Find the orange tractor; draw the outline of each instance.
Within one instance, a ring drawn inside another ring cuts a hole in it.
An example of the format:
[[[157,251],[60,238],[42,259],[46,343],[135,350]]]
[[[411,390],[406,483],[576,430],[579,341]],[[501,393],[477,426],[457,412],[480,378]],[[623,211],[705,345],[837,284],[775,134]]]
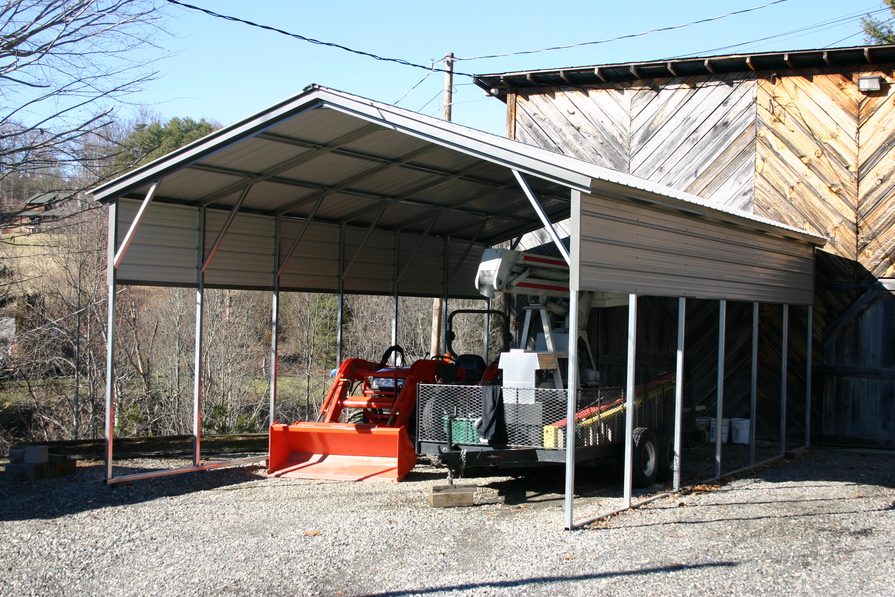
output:
[[[454,383],[476,384],[490,381],[498,374],[496,365],[487,366],[479,355],[455,355],[450,344],[453,335],[449,330],[449,354],[415,361],[407,367],[402,348],[396,345],[388,348],[378,363],[361,359],[348,359],[341,364],[320,411],[316,421],[299,421],[290,425],[275,423],[270,427],[268,473],[277,476],[324,479],[353,480],[371,479],[399,481],[416,465],[416,454],[410,435],[419,384]],[[508,326],[504,313],[497,311],[488,311],[504,319],[505,337],[508,337]],[[386,366],[393,355],[400,358],[402,366]],[[458,311],[451,314],[449,321],[458,313],[471,311]]]

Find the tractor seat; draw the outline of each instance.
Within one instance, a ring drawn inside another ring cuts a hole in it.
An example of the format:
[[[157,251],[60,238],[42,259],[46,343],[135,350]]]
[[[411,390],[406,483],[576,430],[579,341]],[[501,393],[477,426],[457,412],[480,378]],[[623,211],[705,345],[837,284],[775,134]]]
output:
[[[474,354],[463,354],[456,357],[456,363],[457,367],[464,370],[466,374],[466,382],[472,381],[479,382],[488,366],[485,361],[481,356]]]

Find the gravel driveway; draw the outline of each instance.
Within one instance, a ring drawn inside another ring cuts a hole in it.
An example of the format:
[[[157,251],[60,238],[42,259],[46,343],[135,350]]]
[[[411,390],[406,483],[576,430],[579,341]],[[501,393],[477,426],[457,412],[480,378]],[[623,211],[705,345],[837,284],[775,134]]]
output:
[[[76,476],[30,483],[0,478],[0,595],[375,595],[379,596],[448,595],[551,596],[570,595],[892,595],[895,578],[895,454],[817,451],[729,482],[665,499],[575,532],[562,530],[562,476],[547,474],[522,478],[478,477],[464,481],[479,485],[474,508],[432,509],[426,504],[431,485],[444,483],[444,472],[421,465],[403,483],[354,483],[268,478],[261,468],[249,466],[140,481],[128,486],[105,487],[99,463],[81,463]],[[614,479],[580,486],[575,513],[585,517],[613,509],[622,490]],[[126,461],[116,474],[147,466],[160,467],[159,461]]]

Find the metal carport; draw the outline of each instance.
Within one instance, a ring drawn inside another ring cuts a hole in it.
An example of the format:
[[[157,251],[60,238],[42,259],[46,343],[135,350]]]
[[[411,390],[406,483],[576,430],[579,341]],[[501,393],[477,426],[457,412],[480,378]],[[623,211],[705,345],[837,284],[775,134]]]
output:
[[[114,404],[115,291],[117,284],[196,287],[196,372],[201,368],[203,297],[204,287],[269,290],[273,297],[271,421],[276,407],[277,300],[280,290],[478,298],[472,281],[483,249],[546,226],[565,253],[551,223],[571,218],[571,311],[574,320],[579,290],[627,294],[635,314],[637,294],[806,305],[813,303],[813,250],[825,242],[818,236],[747,214],[719,208],[696,197],[531,146],[327,88],[312,85],[299,94],[93,190],[94,198],[110,205],[108,355],[106,408],[107,482],[116,482],[112,473]],[[176,471],[199,470],[202,391],[199,372],[194,385],[194,466]],[[567,457],[567,527],[572,527],[573,448]],[[570,347],[569,395],[575,395],[575,346]],[[569,400],[569,420],[574,422],[575,400]],[[629,364],[629,389],[633,389],[633,364]]]

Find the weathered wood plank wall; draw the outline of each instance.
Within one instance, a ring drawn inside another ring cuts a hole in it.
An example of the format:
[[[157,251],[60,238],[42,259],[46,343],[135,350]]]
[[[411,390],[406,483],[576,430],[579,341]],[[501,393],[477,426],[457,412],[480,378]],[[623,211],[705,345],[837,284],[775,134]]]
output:
[[[856,88],[859,75],[879,75],[895,81],[895,65],[870,65],[862,67],[791,70],[784,73],[745,73],[694,78],[671,78],[577,87],[553,87],[519,91],[508,95],[508,131],[511,137],[755,213],[827,236],[830,243],[819,255],[816,270],[818,291],[814,322],[814,400],[812,428],[819,434],[840,439],[857,438],[895,445],[895,302],[890,291],[871,286],[877,278],[895,278],[895,87],[884,82],[880,92],[862,93]],[[716,366],[717,308],[701,301],[688,307],[688,370],[698,401],[713,404]],[[779,411],[781,308],[763,305],[760,347],[760,432],[774,436],[779,425],[772,414]],[[748,363],[751,331],[745,307],[730,305],[726,416],[740,416],[748,403],[748,386],[743,367]],[[647,301],[646,327],[656,331],[657,338],[642,337],[644,363],[638,372],[647,377],[668,365],[668,331],[674,324],[662,307]],[[793,396],[804,395],[806,326],[801,310],[791,315],[789,381]],[[610,380],[618,377],[621,362],[614,314],[608,313],[598,318],[609,330],[599,339],[601,367]],[[788,410],[791,429],[800,430],[805,414],[792,402]]]
[[[730,207],[751,210],[754,197],[755,130],[755,79],[752,74],[712,81],[696,78],[677,78],[655,83],[606,85],[590,88],[545,88],[536,93],[510,95],[510,112],[515,115],[510,132],[516,139],[721,202]]]

